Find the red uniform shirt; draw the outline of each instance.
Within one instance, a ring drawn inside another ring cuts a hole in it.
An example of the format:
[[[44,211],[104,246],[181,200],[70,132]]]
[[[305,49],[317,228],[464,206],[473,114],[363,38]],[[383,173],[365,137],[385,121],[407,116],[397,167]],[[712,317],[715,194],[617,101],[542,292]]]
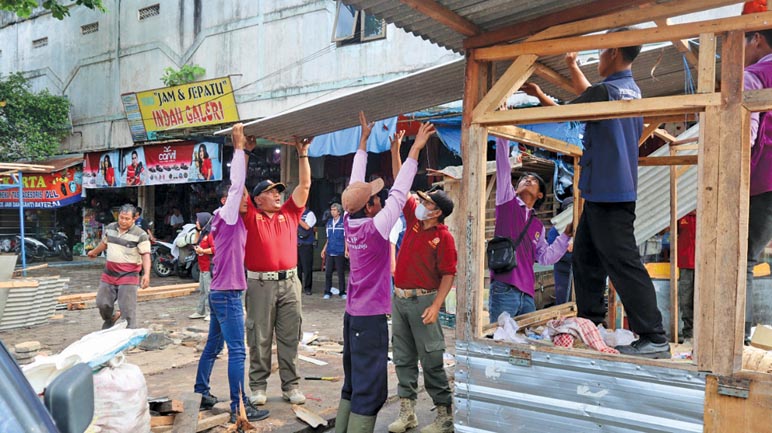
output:
[[[242,215],[247,231],[246,253],[245,262],[247,270],[255,272],[270,272],[290,269],[297,266],[297,229],[299,221],[305,208],[297,206],[291,196],[281,207],[280,210],[271,217],[256,208],[252,200],[248,200],[248,209],[246,214]]]
[[[421,222],[415,217],[416,199],[412,197],[407,200],[403,210],[406,222],[406,229],[397,259],[395,274],[395,286],[404,289],[413,289],[420,288],[430,290],[438,289],[443,275],[456,275],[457,257],[457,252],[454,240],[446,225],[440,224],[426,230],[422,228]]]
[[[203,236],[198,244],[200,248],[204,249],[211,248],[212,250],[212,254],[204,254],[198,255],[198,260],[199,268],[201,272],[210,272],[211,262],[213,256],[215,252],[214,242],[210,233]]]
[[[695,269],[696,235],[696,215],[693,211],[682,218],[678,222],[678,228],[677,251],[678,255],[677,262],[679,268],[688,269]]]

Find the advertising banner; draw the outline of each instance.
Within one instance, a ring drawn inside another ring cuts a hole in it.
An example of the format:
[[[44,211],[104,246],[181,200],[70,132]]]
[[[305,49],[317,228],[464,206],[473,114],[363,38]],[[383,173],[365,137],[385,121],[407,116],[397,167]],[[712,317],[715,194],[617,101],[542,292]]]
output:
[[[57,208],[67,206],[81,200],[83,174],[80,166],[74,166],[52,173],[40,174],[22,173],[24,208]],[[10,189],[0,189],[0,208],[19,208],[19,189],[12,188]],[[0,178],[0,183],[7,184],[16,183],[8,175]]]
[[[128,94],[122,95],[125,109],[130,119],[137,119],[135,102],[137,103],[146,135],[151,138],[155,136],[154,132],[168,130],[226,123],[239,121],[239,117],[231,83],[229,76],[211,80],[203,81],[177,86],[150,90],[136,93],[136,98],[131,98]],[[135,140],[143,133],[136,127],[131,131]]]
[[[87,154],[85,159],[84,188],[101,188],[197,182],[214,181],[222,181],[222,169],[221,144],[214,142],[200,142],[187,141],[175,143],[131,148],[116,151]],[[111,167],[112,161],[116,161],[115,167]]]

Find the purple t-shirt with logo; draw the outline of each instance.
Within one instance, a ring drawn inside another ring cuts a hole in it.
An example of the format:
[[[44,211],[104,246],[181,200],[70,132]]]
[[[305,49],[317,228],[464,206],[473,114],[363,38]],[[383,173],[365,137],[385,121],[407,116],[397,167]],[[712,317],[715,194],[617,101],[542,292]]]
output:
[[[516,251],[517,261],[518,266],[506,273],[491,273],[491,280],[503,282],[511,285],[530,296],[534,295],[534,278],[533,264],[537,262],[543,265],[555,264],[566,252],[570,238],[565,234],[561,234],[551,245],[547,243],[543,225],[538,218],[534,217],[528,227],[527,232]],[[519,237],[528,218],[534,210],[528,208],[522,200],[516,196],[511,177],[511,166],[509,158],[509,142],[499,138],[496,143],[496,168],[497,172],[496,187],[496,217],[494,233],[497,236],[505,236],[515,240]]]

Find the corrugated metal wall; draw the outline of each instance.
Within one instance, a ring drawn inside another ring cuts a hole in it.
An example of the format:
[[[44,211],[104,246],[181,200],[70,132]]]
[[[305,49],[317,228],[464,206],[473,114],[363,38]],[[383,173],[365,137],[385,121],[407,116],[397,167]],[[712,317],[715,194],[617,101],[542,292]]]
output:
[[[511,349],[497,345],[458,341],[456,345],[455,432],[527,432],[550,433],[583,432],[702,432],[705,389],[705,374],[677,368],[666,368],[533,351],[511,353]]]

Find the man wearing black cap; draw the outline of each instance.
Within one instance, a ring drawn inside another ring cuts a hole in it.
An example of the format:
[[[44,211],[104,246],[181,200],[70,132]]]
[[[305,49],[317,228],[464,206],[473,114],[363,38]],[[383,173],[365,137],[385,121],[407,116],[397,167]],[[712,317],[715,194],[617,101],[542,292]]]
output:
[[[546,184],[537,173],[525,173],[518,182],[516,189],[512,184],[508,141],[498,137],[496,144],[496,217],[494,235],[511,239],[516,245],[517,266],[509,270],[491,271],[491,278],[489,298],[490,323],[496,322],[501,313],[508,312],[511,317],[535,311],[534,294],[534,279],[533,264],[537,262],[543,265],[555,264],[566,252],[573,229],[572,223],[568,225],[563,233],[550,245],[546,242],[545,229],[535,213],[543,202],[546,195]]]
[[[422,433],[448,433],[453,431],[453,420],[451,408],[452,396],[445,371],[443,358],[445,347],[444,335],[438,320],[439,311],[453,283],[456,274],[457,252],[454,240],[444,221],[453,211],[454,203],[444,191],[422,192],[418,191],[419,199],[410,197],[403,208],[406,224],[405,234],[397,258],[394,294],[392,301],[392,329],[394,361],[399,384],[398,389],[401,404],[398,419],[389,425],[389,432],[401,433],[419,424],[414,410],[417,397],[418,363],[420,359],[426,389],[437,408],[437,417],[433,423],[421,430]]]
[[[267,399],[266,389],[271,370],[272,344],[275,330],[283,399],[293,404],[305,404],[305,396],[298,388],[297,353],[301,329],[301,284],[297,274],[297,229],[307,201],[311,184],[311,172],[308,160],[309,139],[296,140],[296,147],[299,164],[299,183],[290,196],[283,204],[280,193],[286,189],[283,184],[265,180],[257,184],[253,190],[246,211],[242,216],[247,229],[247,237],[245,262],[247,270],[248,286],[245,302],[247,313],[246,332],[250,355],[249,383],[252,393],[250,400],[253,404],[264,405]],[[254,148],[254,141],[249,140],[247,150]]]

